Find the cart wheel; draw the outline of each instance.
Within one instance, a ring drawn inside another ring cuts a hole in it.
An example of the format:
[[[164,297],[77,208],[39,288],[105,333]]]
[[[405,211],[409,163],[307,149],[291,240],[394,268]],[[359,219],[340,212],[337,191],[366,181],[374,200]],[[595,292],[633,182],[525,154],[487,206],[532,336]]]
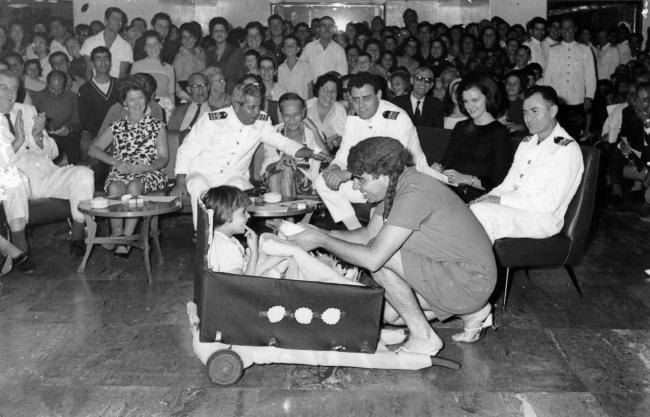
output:
[[[243,362],[238,354],[231,350],[224,349],[214,352],[209,358],[206,363],[207,372],[211,380],[216,384],[223,386],[227,386],[235,384],[242,377],[244,370]]]

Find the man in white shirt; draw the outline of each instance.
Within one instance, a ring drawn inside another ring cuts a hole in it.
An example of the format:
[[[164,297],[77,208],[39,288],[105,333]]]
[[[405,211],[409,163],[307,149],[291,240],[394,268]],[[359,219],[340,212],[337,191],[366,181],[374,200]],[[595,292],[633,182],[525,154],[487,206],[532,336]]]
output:
[[[609,80],[616,69],[620,62],[620,57],[618,49],[609,40],[616,36],[614,33],[608,34],[607,29],[600,29],[597,34],[598,49],[597,60],[597,72],[598,80]]]
[[[546,238],[559,233],[563,226],[565,213],[581,181],[584,169],[582,153],[579,146],[557,122],[558,98],[554,90],[547,86],[534,86],[526,92],[523,105],[524,119],[531,136],[525,137],[517,149],[512,166],[503,182],[487,194],[472,202],[470,208],[483,226],[492,242],[497,239],[506,237],[519,238]]]
[[[314,183],[314,187],[325,204],[335,222],[342,222],[350,230],[359,229],[361,225],[355,214],[351,203],[362,203],[367,201],[360,191],[353,189],[351,174],[347,169],[347,160],[350,149],[362,140],[376,136],[385,136],[397,139],[411,152],[414,164],[419,171],[435,176],[433,169],[428,166],[426,158],[422,151],[417,132],[408,114],[401,108],[387,101],[382,100],[381,87],[377,76],[365,72],[353,75],[349,83],[349,87],[353,105],[356,115],[348,116],[342,141],[334,159],[328,168],[324,170]]]
[[[546,63],[545,56],[543,51],[542,42],[546,34],[546,28],[547,24],[546,20],[538,16],[527,23],[527,28],[530,39],[522,44],[530,48],[531,58],[530,62],[538,63],[544,70]]]
[[[317,78],[321,75],[331,71],[335,71],[341,75],[346,75],[348,72],[348,65],[344,49],[331,39],[336,31],[335,21],[330,17],[326,16],[320,19],[319,32],[319,38],[312,41],[306,45],[299,59],[306,62],[310,65],[312,76],[312,80],[315,82]]]
[[[234,186],[244,190],[252,187],[249,181],[249,168],[254,154],[261,141],[297,158],[311,158],[323,161],[329,159],[322,154],[318,154],[301,144],[278,133],[271,124],[269,116],[260,110],[262,96],[260,86],[239,84],[233,91],[233,106],[203,114],[198,120],[177,151],[175,171],[177,180],[172,194],[184,199],[189,194],[192,206],[194,224],[196,228],[197,199],[209,188],[225,184]]]
[[[550,86],[554,88],[560,100],[560,110],[558,119],[562,125],[572,137],[581,137],[586,119],[585,113],[590,111],[596,88],[596,75],[593,55],[589,47],[575,41],[575,26],[572,19],[563,19],[561,24],[562,32],[562,43],[550,48],[547,64],[541,84]]]
[[[86,79],[92,79],[93,65],[90,56],[93,49],[99,46],[105,46],[110,50],[112,59],[112,64],[109,76],[120,79],[126,77],[129,73],[130,66],[133,61],[133,53],[131,45],[119,35],[126,18],[125,13],[120,9],[116,7],[108,7],[105,12],[105,30],[95,35],[88,38],[83,44],[80,53],[86,60],[89,73]]]

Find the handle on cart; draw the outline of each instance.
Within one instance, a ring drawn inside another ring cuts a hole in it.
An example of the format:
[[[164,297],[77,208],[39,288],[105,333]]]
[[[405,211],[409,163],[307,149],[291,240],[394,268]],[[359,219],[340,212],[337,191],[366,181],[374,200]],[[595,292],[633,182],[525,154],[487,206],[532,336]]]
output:
[[[450,369],[457,370],[461,368],[461,363],[451,360],[439,357],[433,356],[431,357],[432,365],[433,366],[439,366],[444,367]]]

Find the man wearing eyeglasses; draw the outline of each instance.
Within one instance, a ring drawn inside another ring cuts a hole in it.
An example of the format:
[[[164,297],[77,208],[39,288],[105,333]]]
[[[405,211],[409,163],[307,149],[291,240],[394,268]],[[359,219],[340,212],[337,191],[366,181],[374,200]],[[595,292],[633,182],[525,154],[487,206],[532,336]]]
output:
[[[210,85],[208,78],[201,72],[192,73],[188,78],[188,89],[191,99],[190,104],[183,104],[175,107],[168,124],[168,136],[170,161],[167,168],[169,174],[173,179],[176,155],[178,148],[186,136],[202,115],[216,109],[208,104]]]
[[[437,127],[442,128],[444,123],[444,112],[442,102],[429,94],[433,87],[435,80],[433,73],[429,68],[423,67],[419,67],[411,79],[413,89],[410,95],[404,95],[394,98],[392,102],[407,112],[415,126]]]
[[[367,72],[362,72],[352,76],[349,85],[352,103],[356,116],[348,116],[341,145],[334,159],[327,169],[323,171],[314,184],[316,190],[328,209],[335,223],[342,222],[349,231],[362,227],[350,203],[366,203],[366,197],[359,191],[352,188],[351,174],[347,169],[347,159],[349,151],[354,145],[367,138],[378,136],[392,137],[398,140],[411,152],[413,162],[419,171],[435,176],[428,164],[421,148],[417,132],[411,120],[404,110],[393,104],[382,99],[381,85],[378,77]]]

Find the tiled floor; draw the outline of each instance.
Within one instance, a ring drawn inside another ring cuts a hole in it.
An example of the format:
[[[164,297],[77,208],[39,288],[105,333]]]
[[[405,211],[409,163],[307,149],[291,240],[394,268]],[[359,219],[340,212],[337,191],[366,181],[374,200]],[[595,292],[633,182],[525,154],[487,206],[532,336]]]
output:
[[[650,279],[643,274],[643,268],[650,268],[650,225],[639,222],[637,215],[606,210],[596,221],[597,229],[581,266],[576,269],[585,294],[581,300],[562,269],[533,271],[529,281],[522,272],[515,279],[506,313],[497,309],[496,320],[501,329],[474,345],[455,344],[449,336],[461,325],[458,320],[436,325],[446,343],[443,356],[460,361],[464,367],[457,371],[434,367],[420,371],[398,371],[280,365],[252,366],[237,385],[226,389],[212,385],[192,349],[184,303],[192,298],[191,253],[191,222],[186,215],[163,220],[163,248],[167,263],[155,270],[155,283],[149,287],[139,251],[127,261],[115,259],[102,249],[94,250],[85,276],[75,273],[79,262],[67,254],[65,227],[58,225],[36,229],[33,249],[38,270],[33,276],[14,273],[4,278],[0,293],[0,416],[455,416],[622,416],[650,416]]]

